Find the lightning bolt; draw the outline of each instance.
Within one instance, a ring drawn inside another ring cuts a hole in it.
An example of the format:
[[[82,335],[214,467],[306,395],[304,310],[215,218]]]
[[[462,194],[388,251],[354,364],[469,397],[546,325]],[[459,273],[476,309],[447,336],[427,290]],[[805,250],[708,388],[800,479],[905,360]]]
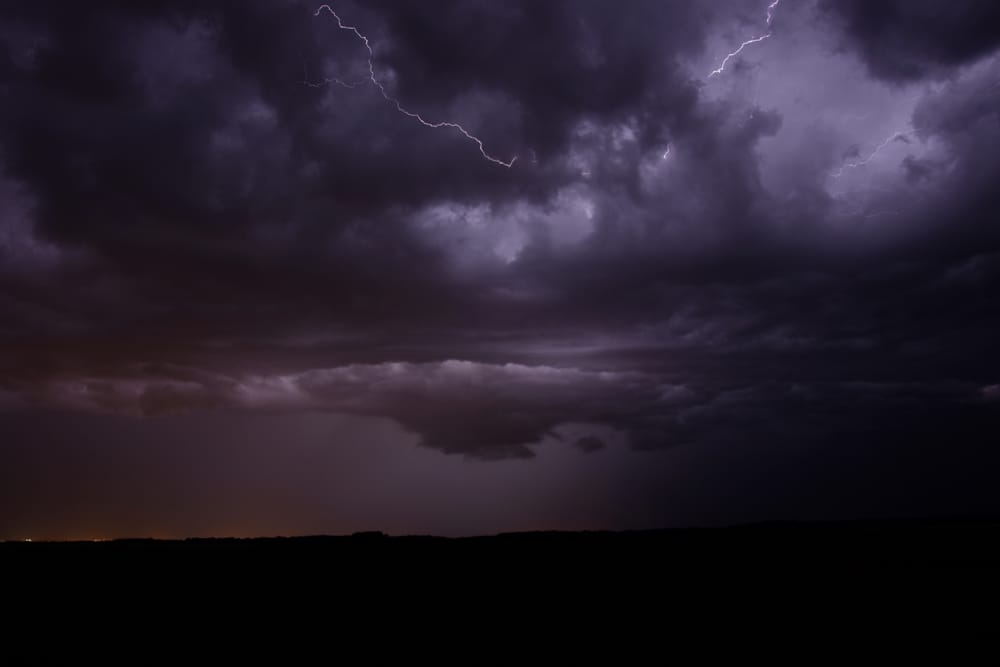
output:
[[[748,46],[762,42],[771,37],[772,33],[769,29],[767,32],[759,36],[746,40],[734,51],[726,55],[719,67],[711,72],[707,77],[710,78],[722,74],[726,66],[731,59],[737,56]],[[774,12],[781,0],[775,0],[767,7],[766,18],[766,26],[770,27],[773,19]]]
[[[900,140],[908,142],[906,138],[909,132],[896,132],[886,139],[880,144],[865,158],[859,161],[846,163],[831,174],[835,178],[840,178],[847,169],[854,169],[869,164],[879,153],[895,141]]]
[[[770,31],[758,37],[745,41],[734,51],[728,54],[723,60],[720,66],[709,74],[709,79],[722,73],[730,59],[740,54],[747,46],[767,40],[771,35]]]
[[[403,107],[399,100],[389,94],[385,87],[376,76],[374,68],[374,52],[367,36],[361,33],[356,26],[344,24],[341,18],[327,3],[318,8],[314,14],[317,18],[324,10],[336,19],[339,29],[352,32],[364,45],[368,53],[369,81],[375,86],[385,100],[393,104],[400,113],[413,119],[427,127],[436,129],[445,128],[456,130],[469,140],[476,144],[483,158],[493,163],[510,169],[517,159],[516,155],[507,162],[489,154],[485,149],[483,141],[469,132],[460,124],[448,121],[434,122],[427,121],[419,114]],[[347,88],[354,88],[360,82],[346,83],[338,79],[327,79],[324,83],[335,83]]]
[[[769,26],[771,25],[773,18],[773,13],[774,11],[780,3],[780,0],[775,0],[767,7],[766,20],[766,25]]]

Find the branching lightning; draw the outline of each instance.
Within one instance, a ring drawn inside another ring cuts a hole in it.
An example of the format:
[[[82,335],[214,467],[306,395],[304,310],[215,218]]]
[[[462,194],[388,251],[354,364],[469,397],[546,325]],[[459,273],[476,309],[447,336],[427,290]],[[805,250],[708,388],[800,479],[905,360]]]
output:
[[[436,122],[430,122],[426,120],[419,114],[403,107],[399,100],[389,94],[382,82],[376,76],[374,66],[374,52],[367,36],[361,33],[356,26],[344,24],[341,18],[327,3],[317,9],[314,15],[318,17],[324,10],[335,18],[340,29],[353,32],[364,45],[368,53],[368,61],[369,76],[367,80],[373,84],[385,100],[393,104],[400,113],[416,120],[424,126],[435,129],[448,128],[458,131],[466,138],[476,144],[482,156],[488,161],[507,168],[511,168],[517,159],[516,155],[507,162],[489,154],[485,149],[483,141],[469,132],[458,123],[446,121]],[[344,82],[339,79],[325,79],[324,83],[334,83],[347,88],[353,88],[361,82]],[[324,84],[314,84],[319,86]]]
[[[758,37],[745,41],[734,51],[726,55],[719,67],[709,74],[709,78],[716,76],[722,73],[730,59],[740,54],[747,46],[761,42],[767,39],[771,36],[770,31]]]
[[[321,88],[331,84],[335,84],[348,89],[353,89],[360,85],[366,84],[370,81],[366,78],[351,82],[346,82],[336,77],[329,77],[317,82],[310,79],[308,67],[303,56],[302,65],[303,63],[303,77],[302,84],[309,87],[316,88]]]
[[[847,162],[831,174],[835,178],[840,178],[847,169],[854,169],[869,164],[879,153],[895,141],[903,141],[909,143],[907,139],[908,132],[897,132],[891,135],[880,144],[865,158],[854,162]]]
[[[726,55],[719,67],[711,72],[707,78],[711,78],[724,72],[726,66],[731,59],[737,56],[748,46],[762,42],[771,37],[772,33],[769,28],[768,31],[761,35],[744,41],[736,50]],[[766,20],[766,26],[770,28],[773,18],[774,12],[781,0],[775,0],[767,7]]]
[[[326,78],[319,82],[311,81],[308,79],[304,79],[302,83],[307,86],[314,88],[321,88],[331,84],[335,84],[348,89],[354,89],[358,86],[367,83],[369,79],[364,79],[357,81],[347,82],[335,77],[329,77],[331,78]]]

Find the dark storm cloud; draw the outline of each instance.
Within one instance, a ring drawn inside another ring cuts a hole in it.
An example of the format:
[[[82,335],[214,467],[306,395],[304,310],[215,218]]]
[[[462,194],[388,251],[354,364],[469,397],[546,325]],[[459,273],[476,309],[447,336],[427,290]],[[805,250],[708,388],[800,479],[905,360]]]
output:
[[[988,0],[951,0],[944,2],[933,0],[823,0],[824,8],[842,21],[849,43],[857,48],[874,75],[887,79],[903,81],[942,73],[943,69],[966,63],[988,54],[1000,46],[1000,6]]]
[[[583,116],[621,118],[640,113],[643,133],[652,141],[662,141],[665,127],[689,114],[695,96],[675,69],[677,57],[699,50],[706,26],[697,6],[689,3],[636,2],[624,10],[601,0],[509,3],[499,6],[491,2],[451,0],[431,7],[415,3],[374,2],[372,6],[385,16],[393,37],[387,59],[404,84],[400,89],[403,98],[410,100],[453,98],[470,90],[485,89],[501,92],[518,103],[524,126],[524,139],[540,158],[561,152],[575,120]]]
[[[339,67],[366,69],[364,48],[352,32],[340,31],[328,16],[313,17],[305,3],[256,2],[238,5],[130,5],[115,3],[74,8],[35,3],[16,17],[17,24],[44,35],[27,66],[16,66],[23,44],[8,43],[9,73],[5,157],[43,201],[42,221],[48,232],[77,240],[86,225],[86,240],[118,244],[134,242],[122,226],[148,223],[176,232],[225,235],[249,221],[302,222],[298,217],[321,218],[325,227],[343,225],[355,216],[439,198],[541,195],[565,177],[557,165],[507,171],[475,158],[476,147],[450,131],[430,131],[401,116],[369,86],[355,92],[334,86],[315,88],[303,85],[303,78],[318,80]],[[378,66],[395,70],[400,96],[432,119],[467,117],[495,153],[543,156],[561,151],[576,120],[647,114],[645,131],[658,140],[670,118],[688,114],[695,94],[676,67],[677,55],[697,48],[700,27],[690,10],[664,9],[660,3],[644,3],[623,14],[598,3],[508,5],[499,21],[489,4],[431,8],[414,3],[390,10],[340,8],[372,23],[365,29],[380,37]],[[489,25],[491,40],[482,39],[482,25]]]
[[[508,6],[488,49],[468,25],[489,18],[489,6],[471,4],[439,15],[457,18],[438,22],[439,9],[413,5],[397,13],[375,7],[342,7],[379,38],[379,67],[398,67],[399,93],[429,117],[463,120],[484,137],[491,151],[522,156],[517,169],[507,170],[478,158],[475,146],[454,133],[424,128],[399,114],[369,86],[356,90],[308,86],[302,81],[366,67],[361,42],[304,3],[108,4],[65,7],[62,3],[37,3],[12,9],[6,24],[2,158],[12,180],[32,196],[36,236],[90,253],[112,288],[144,303],[158,327],[157,306],[162,303],[172,324],[221,316],[230,322],[284,302],[297,318],[305,311],[322,320],[335,300],[338,319],[420,318],[425,307],[412,288],[457,312],[468,306],[466,297],[451,290],[435,248],[427,248],[408,223],[409,212],[429,201],[502,202],[525,198],[546,201],[557,187],[576,178],[558,156],[574,124],[583,118],[610,120],[637,114],[646,141],[662,141],[667,127],[688,120],[696,92],[676,67],[678,53],[696,50],[701,26],[689,8],[643,3],[611,22],[619,28],[605,33],[609,11],[605,3]],[[433,24],[442,44],[414,43],[412,28]],[[469,77],[473,65],[484,77]]]
[[[840,154],[820,130],[792,149],[795,168],[768,185],[762,158],[796,112],[741,93],[743,76],[772,76],[781,63],[740,66],[707,84],[700,78],[706,43],[759,30],[765,2],[731,27],[726,5],[686,2],[338,3],[335,10],[372,39],[378,76],[408,109],[471,128],[492,155],[520,158],[510,170],[483,159],[474,143],[446,128],[431,129],[400,113],[368,83],[365,47],[312,3],[258,1],[245,3],[30,3],[6,9],[0,37],[0,212],[3,216],[0,388],[22,401],[144,416],[213,409],[338,412],[392,418],[430,448],[482,458],[525,457],[569,423],[596,429],[570,439],[580,451],[596,451],[609,427],[640,449],[785,438],[904,437],[925,420],[940,433],[957,414],[988,425],[1000,363],[990,349],[1000,318],[995,298],[1000,240],[995,221],[1000,143],[991,70],[957,75],[936,91],[924,92],[912,115],[913,138],[889,143],[902,154],[897,172],[869,177],[873,193],[849,211],[831,191],[831,172],[868,154],[867,137]],[[932,75],[989,53],[993,5],[960,3],[934,21],[929,3],[837,3],[822,13],[825,31],[831,11],[875,74],[895,79]],[[775,20],[774,44],[804,21],[789,7]],[[968,41],[951,39],[970,19],[977,22]],[[318,83],[334,77],[362,83],[352,88]]]
[[[455,292],[436,248],[428,248],[408,222],[411,211],[429,201],[499,202],[549,199],[555,189],[575,179],[560,153],[580,119],[607,122],[634,116],[644,142],[662,142],[672,125],[691,121],[696,89],[677,69],[677,55],[697,49],[703,24],[690,7],[643,3],[624,13],[611,13],[605,3],[507,6],[486,49],[482,31],[469,30],[494,12],[488,5],[436,8],[341,7],[378,38],[379,71],[392,66],[400,96],[432,118],[460,119],[484,137],[491,151],[521,155],[517,169],[507,170],[477,158],[476,148],[455,133],[425,128],[396,112],[371,88],[309,87],[303,81],[366,68],[361,42],[304,3],[132,4],[111,2],[67,7],[57,2],[12,7],[5,16],[2,157],[10,183],[29,198],[34,240],[81,252],[91,262],[66,268],[84,275],[50,274],[48,280],[68,282],[74,305],[98,296],[79,292],[101,280],[103,297],[132,306],[115,310],[158,327],[197,327],[218,317],[229,323],[275,308],[283,318],[329,320],[332,301],[339,320],[421,319],[427,298],[455,313],[470,307],[468,295]],[[413,31],[431,24],[440,43],[420,41]],[[55,285],[45,296],[57,300]]]

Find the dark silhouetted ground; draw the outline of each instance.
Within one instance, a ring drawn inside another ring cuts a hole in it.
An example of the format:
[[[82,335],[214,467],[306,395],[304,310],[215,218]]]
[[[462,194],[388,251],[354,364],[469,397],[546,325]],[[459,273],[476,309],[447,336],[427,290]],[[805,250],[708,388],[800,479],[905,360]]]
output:
[[[465,564],[493,556],[505,558],[513,566],[559,564],[591,565],[610,562],[644,568],[674,565],[738,568],[745,567],[794,568],[805,566],[903,568],[915,566],[1000,566],[1000,519],[970,519],[962,520],[833,522],[823,523],[779,522],[734,527],[612,532],[539,532],[463,538],[418,536],[390,537],[377,532],[340,536],[281,537],[248,539],[233,538],[172,540],[130,539],[96,542],[7,542],[0,544],[0,554],[64,554],[93,555],[134,552],[212,552],[241,553],[254,552],[317,557],[334,561],[397,558],[461,559]]]

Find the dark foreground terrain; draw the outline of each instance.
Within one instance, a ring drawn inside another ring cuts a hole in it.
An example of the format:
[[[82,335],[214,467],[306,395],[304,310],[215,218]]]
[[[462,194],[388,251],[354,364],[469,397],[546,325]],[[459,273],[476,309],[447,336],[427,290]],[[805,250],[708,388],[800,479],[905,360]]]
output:
[[[569,563],[578,564],[625,563],[633,567],[667,564],[735,568],[747,567],[790,568],[814,566],[900,568],[923,566],[1000,567],[1000,519],[968,519],[807,523],[785,522],[728,527],[616,532],[537,532],[451,539],[425,536],[390,537],[377,532],[340,536],[281,537],[246,539],[233,538],[172,540],[128,539],[97,542],[0,542],[0,556],[73,554],[77,556],[134,553],[261,553],[322,558],[326,561],[351,561],[403,557],[410,559],[460,559],[466,564],[495,556],[504,557],[511,566]]]

